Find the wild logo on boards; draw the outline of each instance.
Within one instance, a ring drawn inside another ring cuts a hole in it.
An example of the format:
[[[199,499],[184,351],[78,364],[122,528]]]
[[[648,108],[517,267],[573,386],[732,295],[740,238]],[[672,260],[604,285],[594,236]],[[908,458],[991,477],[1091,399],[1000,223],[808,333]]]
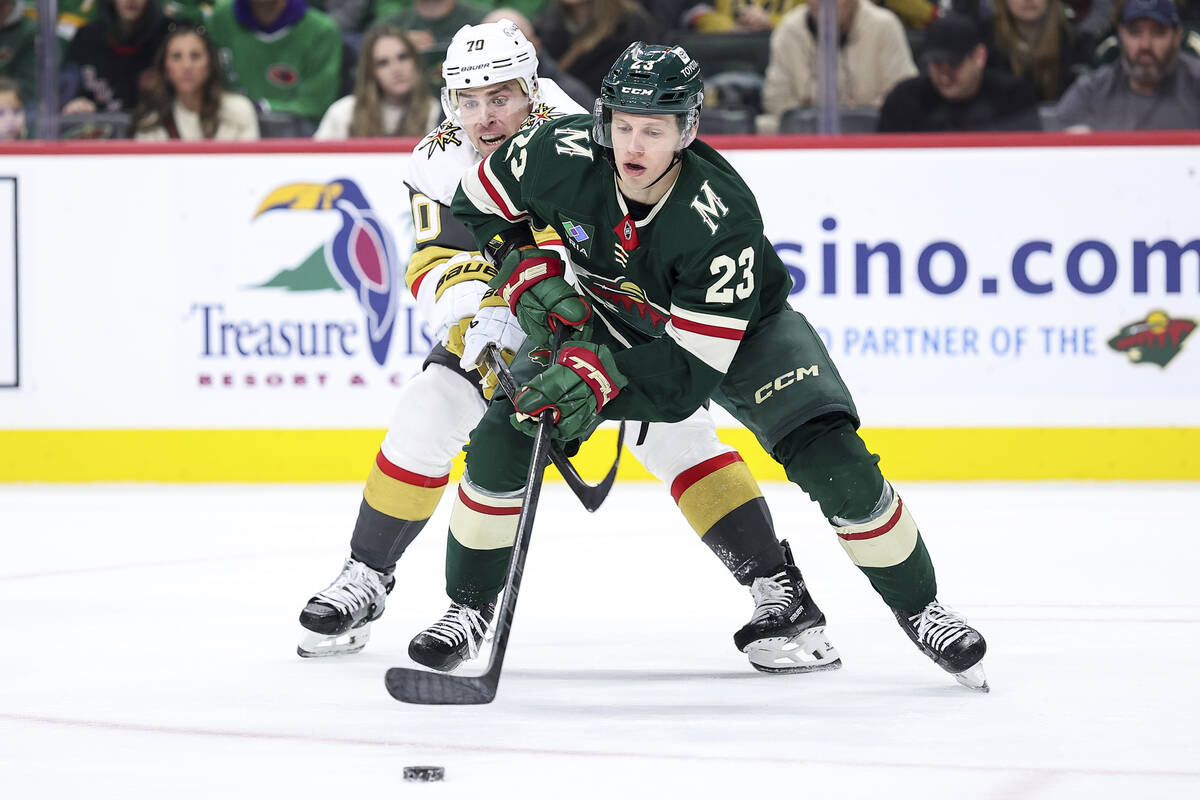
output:
[[[1107,342],[1113,350],[1124,353],[1134,363],[1152,363],[1164,368],[1180,353],[1184,342],[1196,327],[1196,321],[1170,317],[1164,310],[1153,310],[1144,319],[1127,324]]]

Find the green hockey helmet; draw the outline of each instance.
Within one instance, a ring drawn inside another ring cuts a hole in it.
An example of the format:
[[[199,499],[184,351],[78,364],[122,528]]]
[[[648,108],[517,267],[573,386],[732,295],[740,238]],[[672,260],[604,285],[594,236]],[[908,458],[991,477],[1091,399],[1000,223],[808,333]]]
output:
[[[612,66],[602,81],[600,93],[593,110],[595,140],[604,147],[612,148],[611,124],[612,110],[638,114],[672,114],[677,116],[681,133],[680,150],[695,138],[704,94],[699,62],[691,58],[683,47],[636,42],[628,47]]]

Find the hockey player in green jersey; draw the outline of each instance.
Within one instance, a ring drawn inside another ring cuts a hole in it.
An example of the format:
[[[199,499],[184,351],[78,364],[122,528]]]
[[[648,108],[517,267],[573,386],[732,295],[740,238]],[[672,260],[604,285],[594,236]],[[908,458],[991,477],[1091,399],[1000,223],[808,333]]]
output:
[[[495,398],[473,435],[466,468],[477,490],[519,506],[530,450],[527,434],[542,409],[554,410],[556,439],[585,439],[603,419],[679,420],[711,397],[751,430],[796,484],[818,503],[846,551],[921,650],[965,686],[987,690],[981,662],[987,647],[981,634],[937,601],[934,568],[915,522],[857,433],[858,413],[837,369],[805,317],[788,306],[790,276],[765,236],[755,197],[720,154],[696,138],[703,95],[699,66],[682,48],[635,43],[607,74],[593,115],[567,117],[515,138],[464,176],[452,208],[500,269],[492,282],[530,336],[513,366],[523,386],[514,402]],[[475,525],[490,525],[486,549],[451,548],[447,562],[448,592],[458,603],[489,603],[502,588],[512,533],[486,520]],[[787,597],[776,581],[755,582],[756,614],[734,639],[739,649],[772,646]],[[562,261],[532,244],[528,225],[553,225],[567,245],[578,288],[566,283]],[[553,364],[543,370],[523,355],[547,343],[555,326],[575,328]]]

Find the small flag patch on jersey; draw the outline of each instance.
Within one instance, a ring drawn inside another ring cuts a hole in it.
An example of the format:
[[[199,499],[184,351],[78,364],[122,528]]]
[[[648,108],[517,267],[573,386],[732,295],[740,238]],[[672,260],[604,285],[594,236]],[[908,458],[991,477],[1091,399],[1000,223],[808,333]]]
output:
[[[594,227],[583,223],[576,222],[562,216],[562,224],[567,235],[567,240],[570,245],[584,255],[589,257],[594,233]]]

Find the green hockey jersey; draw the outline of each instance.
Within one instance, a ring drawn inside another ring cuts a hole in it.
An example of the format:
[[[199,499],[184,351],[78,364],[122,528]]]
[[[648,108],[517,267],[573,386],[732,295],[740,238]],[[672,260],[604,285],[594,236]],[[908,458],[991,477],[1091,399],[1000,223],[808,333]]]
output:
[[[496,234],[520,224],[553,225],[568,248],[580,292],[592,302],[598,326],[616,343],[615,362],[631,384],[602,411],[606,417],[648,420],[680,420],[709,398],[721,383],[749,326],[785,308],[792,279],[765,236],[755,197],[737,173],[715,150],[698,140],[682,153],[682,168],[674,185],[641,221],[632,219],[604,150],[591,139],[592,117],[580,114],[551,122],[529,133],[517,136],[463,177],[452,212],[470,228],[481,248]]]
[[[243,27],[235,17],[232,1],[226,0],[214,8],[209,24],[209,33],[218,48],[229,83],[246,94],[256,103],[272,110],[297,114],[316,123],[338,96],[341,78],[342,40],[336,24],[324,14],[309,7],[298,22],[283,30],[270,34],[261,34]]]

